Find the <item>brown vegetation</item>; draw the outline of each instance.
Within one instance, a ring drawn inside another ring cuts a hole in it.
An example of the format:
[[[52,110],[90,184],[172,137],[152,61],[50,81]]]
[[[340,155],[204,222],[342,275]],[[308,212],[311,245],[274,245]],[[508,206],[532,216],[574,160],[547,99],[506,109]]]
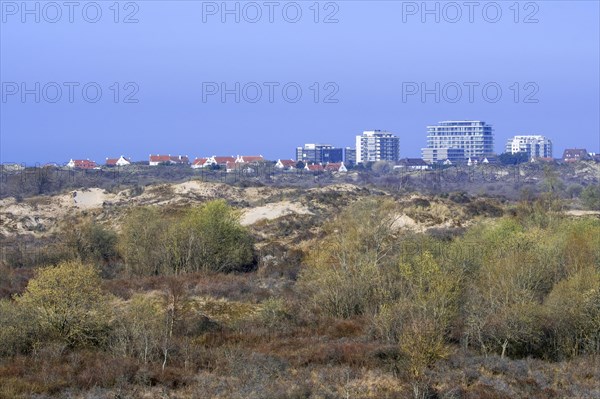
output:
[[[304,215],[292,214],[244,227],[239,224],[240,211],[221,200],[188,205],[133,206],[120,210],[74,214],[58,233],[23,240],[13,236],[2,241],[20,250],[2,260],[0,278],[0,398],[30,397],[121,398],[156,397],[189,398],[514,398],[598,397],[600,393],[600,221],[593,217],[569,218],[561,212],[560,200],[551,194],[516,205],[454,192],[446,198],[433,196],[391,196],[381,191],[341,186],[311,191],[299,200],[312,212]],[[160,189],[159,195],[171,196],[176,189]],[[286,199],[270,192],[274,202]]]

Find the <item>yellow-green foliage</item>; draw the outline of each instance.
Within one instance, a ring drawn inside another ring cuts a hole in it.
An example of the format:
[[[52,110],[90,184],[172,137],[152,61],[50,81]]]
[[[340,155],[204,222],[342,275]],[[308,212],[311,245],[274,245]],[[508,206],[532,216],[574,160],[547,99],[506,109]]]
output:
[[[14,301],[3,299],[0,300],[0,355],[11,355],[27,351],[32,344],[33,336],[36,331],[34,323],[32,319],[32,315],[15,305]]]
[[[221,272],[230,272],[250,264],[253,258],[252,247],[252,241],[246,230],[239,223],[239,213],[227,205],[225,201],[210,201],[202,206],[187,210],[181,218],[171,225],[167,234],[170,253],[170,262],[175,273],[205,270],[209,270]]]
[[[239,224],[239,213],[221,200],[209,202],[198,207],[194,207],[172,215],[167,215],[154,208],[144,208],[133,211],[125,221],[120,239],[120,246],[128,269],[131,273],[144,275],[175,274],[202,271],[228,272],[242,269],[252,264],[253,258],[253,245],[252,240],[246,229]]]
[[[413,374],[444,355],[447,336],[460,326],[465,344],[478,348],[483,352],[515,356],[533,354],[551,357],[562,357],[600,351],[598,282],[600,278],[600,222],[595,219],[572,220],[549,211],[537,210],[536,223],[529,218],[509,217],[483,222],[448,244],[418,235],[418,252],[407,252],[415,242],[408,241],[393,229],[394,205],[384,200],[357,202],[326,227],[326,237],[310,251],[300,282],[309,292],[316,308],[332,316],[348,318],[357,315],[369,315],[375,335],[399,344],[414,366]]]
[[[585,353],[598,353],[600,349],[600,271],[587,267],[566,279],[557,283],[545,302],[545,309],[552,322],[549,326],[556,338],[553,348],[557,357],[573,357]]]
[[[138,274],[155,275],[160,273],[165,262],[165,254],[166,250],[163,244],[164,233],[168,225],[167,218],[162,215],[157,208],[147,207],[143,208],[135,208],[127,217],[122,227],[122,231],[119,240],[120,251],[124,258],[127,270],[133,274]]]
[[[423,368],[433,365],[437,360],[445,356],[448,352],[445,342],[445,337],[451,323],[458,313],[459,285],[461,281],[461,275],[459,270],[442,267],[428,251],[407,262],[401,262],[399,268],[399,280],[400,290],[399,297],[396,301],[397,316],[402,320],[399,324],[398,335],[401,349],[408,358],[410,370],[414,376],[419,376]]]
[[[371,312],[379,306],[389,294],[384,270],[393,263],[393,224],[395,220],[394,203],[388,200],[367,199],[353,204],[334,221],[326,227],[327,236],[310,251],[307,258],[308,267],[302,273],[301,282],[312,294],[312,298],[317,305],[329,314],[344,317]]]
[[[333,316],[350,317],[357,315],[368,315],[371,321],[371,328],[376,336],[398,343],[411,378],[420,378],[424,369],[448,354],[448,348],[446,340],[451,324],[458,316],[462,272],[460,268],[441,264],[428,249],[433,243],[421,236],[420,251],[408,252],[410,245],[404,245],[393,226],[397,213],[394,204],[387,200],[370,200],[356,203],[326,228],[328,235],[319,246],[310,252],[307,260],[308,266],[301,275],[301,282],[312,295],[316,307]]]
[[[30,280],[24,293],[16,299],[18,305],[31,314],[33,318],[32,322],[38,326],[42,332],[42,338],[57,339],[71,346],[96,345],[104,341],[111,316],[111,309],[109,305],[109,296],[102,291],[100,287],[101,280],[96,269],[77,262],[64,262],[54,267],[48,267],[40,269],[34,278]]]
[[[163,299],[156,296],[140,294],[136,294],[128,301],[117,308],[111,346],[112,350],[120,355],[136,357],[145,364],[161,356],[160,347],[166,332],[166,307]]]
[[[540,352],[545,356],[560,358],[591,350],[598,351],[598,338],[590,338],[591,327],[582,328],[584,318],[593,319],[600,310],[588,305],[585,318],[581,313],[585,295],[594,296],[600,270],[600,223],[596,220],[573,220],[562,218],[556,218],[543,227],[526,223],[524,227],[517,219],[507,219],[475,229],[455,245],[462,245],[468,240],[472,248],[480,248],[480,256],[473,256],[468,263],[472,281],[464,287],[466,319],[468,327],[465,332],[468,341],[477,345],[484,352],[510,353],[515,355]],[[552,334],[552,339],[543,339],[548,334]]]

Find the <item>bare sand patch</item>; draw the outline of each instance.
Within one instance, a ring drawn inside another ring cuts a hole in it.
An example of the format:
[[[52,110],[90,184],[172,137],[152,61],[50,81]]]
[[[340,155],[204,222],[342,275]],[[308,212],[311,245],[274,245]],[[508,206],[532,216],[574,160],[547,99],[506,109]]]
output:
[[[273,203],[258,207],[248,209],[244,211],[240,220],[240,223],[245,226],[251,225],[263,219],[272,220],[292,214],[304,215],[313,213],[308,208],[298,203],[286,201]]]
[[[600,211],[582,210],[569,210],[565,212],[567,213],[566,214],[570,216],[600,216]]]
[[[72,205],[80,209],[86,209],[101,208],[105,202],[115,200],[118,195],[106,193],[104,190],[96,188],[92,188],[88,190],[81,190],[72,192],[72,200],[71,205]],[[65,199],[63,195],[63,204]],[[66,201],[67,203],[70,201]]]

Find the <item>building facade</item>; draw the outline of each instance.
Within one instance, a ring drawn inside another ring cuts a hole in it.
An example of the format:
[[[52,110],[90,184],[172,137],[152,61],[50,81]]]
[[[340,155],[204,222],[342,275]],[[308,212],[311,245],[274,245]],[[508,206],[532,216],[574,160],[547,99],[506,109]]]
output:
[[[92,161],[88,159],[84,160],[74,160],[72,159],[65,165],[70,168],[81,169],[93,169],[97,168],[97,165],[95,161]]]
[[[586,149],[565,149],[563,153],[563,161],[566,162],[575,162],[585,160],[590,160],[591,158]]]
[[[149,157],[149,166],[168,165],[185,165],[189,164],[189,160],[188,156],[176,155],[178,156],[166,155],[152,155],[152,153]]]
[[[430,157],[435,151],[430,150],[449,149],[462,149],[464,152],[464,158],[482,158],[494,153],[494,146],[493,127],[482,121],[442,121],[436,125],[427,127],[428,134],[427,139],[427,147],[422,149],[423,159],[429,163],[433,163],[444,160]]]
[[[387,161],[398,162],[400,155],[400,149],[399,138],[391,133],[378,130],[366,131],[361,135],[356,136],[356,164],[381,161]]]
[[[328,144],[306,144],[302,147],[297,147],[296,152],[296,161],[301,161],[305,163],[335,163],[342,162],[344,153],[343,149],[334,147]]]
[[[348,147],[347,146],[344,150],[344,163],[349,166],[353,166],[356,165],[356,148]]]
[[[131,164],[131,163],[130,159],[123,157],[125,156],[121,156],[118,158],[106,158],[106,165],[111,167],[118,166],[127,166]]]
[[[423,148],[422,151],[422,158],[426,163],[431,164],[441,163],[452,164],[457,164],[464,163],[466,160],[464,149],[460,148]]]
[[[545,137],[540,135],[518,135],[508,140],[504,152],[513,154],[518,153],[528,153],[529,159],[544,158],[552,158],[552,141]]]

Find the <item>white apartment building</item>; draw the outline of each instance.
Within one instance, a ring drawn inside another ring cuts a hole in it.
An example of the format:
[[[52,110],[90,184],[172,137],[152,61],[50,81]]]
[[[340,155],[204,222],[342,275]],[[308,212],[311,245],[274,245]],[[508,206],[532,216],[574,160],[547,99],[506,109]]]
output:
[[[541,135],[518,135],[508,140],[505,148],[505,152],[513,154],[521,152],[528,153],[529,159],[542,158],[552,158],[552,144],[551,140]]]
[[[436,152],[431,149],[463,149],[465,158],[479,159],[494,153],[494,146],[493,127],[482,121],[443,121],[433,126],[427,126],[428,135],[427,138],[427,147],[422,149],[423,159],[430,164],[445,160],[431,157]]]
[[[361,135],[356,136],[356,163],[378,162],[382,160],[396,162],[399,160],[400,153],[399,148],[399,138],[391,133],[379,130],[372,131],[366,131]]]

